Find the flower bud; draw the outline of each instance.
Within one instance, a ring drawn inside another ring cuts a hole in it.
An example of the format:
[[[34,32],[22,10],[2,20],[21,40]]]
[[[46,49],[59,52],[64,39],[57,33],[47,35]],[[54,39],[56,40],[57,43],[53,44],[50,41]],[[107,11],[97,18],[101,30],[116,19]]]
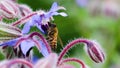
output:
[[[11,19],[17,17],[19,10],[17,4],[16,5],[13,1],[9,0],[1,0],[0,3],[0,14],[5,18]]]
[[[32,10],[29,6],[22,4],[20,6],[19,4],[20,16],[21,17],[28,15],[30,13],[32,13]]]
[[[93,41],[91,41],[91,42],[87,44],[87,50],[88,54],[92,60],[96,62],[97,63],[103,62],[105,59],[105,57],[102,50],[100,49],[99,44]]]

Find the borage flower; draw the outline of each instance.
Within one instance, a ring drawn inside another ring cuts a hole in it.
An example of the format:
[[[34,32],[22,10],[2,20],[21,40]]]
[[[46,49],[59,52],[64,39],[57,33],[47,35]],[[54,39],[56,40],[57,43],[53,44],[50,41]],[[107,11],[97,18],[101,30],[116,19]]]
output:
[[[61,9],[66,9],[63,7],[58,6],[56,2],[54,2],[50,10],[51,11],[46,12],[46,13],[42,11],[41,10],[38,14],[37,12],[31,13],[31,14],[26,16],[21,19],[20,19],[16,22],[12,24],[13,26],[17,25],[22,22],[23,24],[24,20],[25,20],[29,18],[29,17],[33,17],[24,25],[21,35],[22,34],[21,36],[14,39],[10,40],[6,42],[1,43],[0,45],[3,46],[7,46],[5,45],[12,46],[18,45],[18,42],[20,44],[20,48],[25,56],[26,56],[29,50],[36,44],[38,45],[37,43],[39,43],[39,45],[43,45],[41,46],[44,48],[42,48],[41,50],[44,56],[49,54],[45,53],[48,51],[45,49],[44,50],[42,49],[45,48],[47,48],[43,46],[45,45],[47,44],[43,44],[46,42],[41,42],[41,38],[40,40],[36,38],[33,39],[33,36],[32,38],[28,35],[24,35],[29,32],[31,26],[35,26],[34,25],[38,27],[40,30],[40,32],[41,30],[44,34],[45,32],[49,26],[48,27],[48,23],[52,18],[52,16],[57,15],[67,16],[68,15],[63,12],[58,13],[60,12],[56,12]],[[35,34],[37,33],[32,33]],[[39,34],[38,32],[37,35]],[[37,39],[37,42],[36,41]]]
[[[51,51],[50,47],[47,42],[45,38],[40,34],[36,32],[34,32],[28,35],[22,35],[17,37],[18,34],[14,35],[16,36],[15,38],[13,34],[16,33],[18,30],[13,27],[15,26],[11,27],[9,24],[10,27],[9,27],[6,25],[7,26],[4,25],[5,28],[6,26],[6,30],[5,31],[3,31],[5,30],[1,28],[0,30],[3,30],[1,31],[7,32],[9,32],[7,34],[9,35],[6,35],[12,37],[13,35],[14,39],[12,39],[12,38],[6,41],[3,41],[0,45],[1,46],[11,46],[15,48],[19,45],[20,45],[20,49],[22,52],[25,58],[27,56],[31,48],[36,45],[39,50],[43,55],[43,56],[47,56]],[[13,31],[13,33],[12,33],[11,34],[10,36],[10,31],[11,33]],[[10,28],[9,29],[8,31],[7,28]]]
[[[51,19],[52,21],[52,17],[56,15],[67,16],[67,14],[63,12],[59,12],[57,11],[61,9],[65,10],[65,8],[63,7],[57,6],[59,5],[55,2],[54,2],[50,10],[47,12],[42,11],[42,10],[37,13],[37,14],[32,16],[31,20],[28,21],[24,26],[22,32],[24,34],[28,33],[31,27],[35,25],[41,32],[45,33],[48,27],[49,27],[48,22],[50,22]]]

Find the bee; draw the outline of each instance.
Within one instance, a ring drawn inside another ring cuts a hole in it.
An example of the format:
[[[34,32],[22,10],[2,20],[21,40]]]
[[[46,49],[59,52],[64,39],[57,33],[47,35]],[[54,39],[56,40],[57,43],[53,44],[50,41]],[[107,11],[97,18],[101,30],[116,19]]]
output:
[[[49,26],[47,30],[47,38],[46,38],[49,44],[54,51],[57,47],[57,43],[58,31],[56,24],[54,23],[49,22],[48,24]]]

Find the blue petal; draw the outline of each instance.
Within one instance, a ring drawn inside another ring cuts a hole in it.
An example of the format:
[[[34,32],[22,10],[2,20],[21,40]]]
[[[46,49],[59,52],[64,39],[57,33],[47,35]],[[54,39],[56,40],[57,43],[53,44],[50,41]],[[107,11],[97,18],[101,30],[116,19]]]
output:
[[[52,4],[52,8],[51,6],[50,12],[53,12],[57,10],[58,6],[57,2],[55,2]]]
[[[24,55],[26,55],[30,48],[34,46],[34,42],[33,42],[30,40],[24,40],[26,41],[22,41],[20,46],[22,51]]]
[[[50,16],[59,15],[59,13],[58,12],[54,12],[50,14],[52,15]]]
[[[18,39],[14,39],[1,43],[0,46],[15,46],[16,42],[20,39],[16,38]]]
[[[53,16],[56,15],[58,15],[58,12],[48,12],[45,14],[45,18],[48,19]]]
[[[54,2],[52,5],[51,9],[49,10],[50,11],[45,14],[45,18],[49,18],[48,19],[54,15],[51,15],[55,12],[57,12],[58,6],[57,2]]]
[[[44,43],[40,40],[39,41],[39,42],[41,46],[41,50],[40,50],[43,56],[46,57],[50,54],[49,53]]]
[[[27,34],[30,30],[31,27],[35,25],[33,24],[37,24],[35,23],[40,24],[41,24],[41,19],[39,15],[34,15],[31,20],[28,21],[24,26],[22,30],[23,35],[24,34]]]
[[[35,23],[40,24],[41,24],[41,19],[40,15],[36,14],[38,15],[34,15],[32,18],[32,21],[35,25]]]
[[[22,30],[22,34],[27,34],[30,30],[31,27],[29,22],[27,22],[24,26]]]

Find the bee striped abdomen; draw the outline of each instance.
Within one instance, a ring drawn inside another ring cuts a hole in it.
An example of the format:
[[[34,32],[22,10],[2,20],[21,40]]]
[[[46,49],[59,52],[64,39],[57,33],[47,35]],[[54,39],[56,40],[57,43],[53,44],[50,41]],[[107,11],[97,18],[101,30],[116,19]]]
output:
[[[47,32],[47,38],[46,38],[49,44],[54,51],[57,47],[57,42],[58,30],[55,24],[52,23],[51,22]]]

